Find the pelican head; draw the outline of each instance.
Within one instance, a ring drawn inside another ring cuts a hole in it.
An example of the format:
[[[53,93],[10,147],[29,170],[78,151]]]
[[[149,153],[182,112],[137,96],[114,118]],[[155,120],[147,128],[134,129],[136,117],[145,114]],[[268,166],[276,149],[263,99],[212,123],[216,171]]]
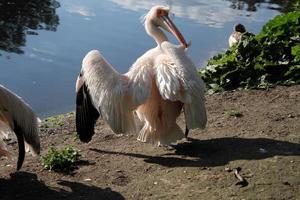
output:
[[[234,27],[234,31],[242,33],[246,32],[246,30],[244,26],[245,25],[240,24],[236,24]]]
[[[174,35],[181,44],[186,48],[189,46],[180,32],[172,21],[169,17],[169,8],[164,6],[153,6],[145,17],[145,28],[147,33],[156,40],[159,45],[164,41],[168,41],[166,37],[159,28],[161,28],[164,30],[169,32]]]

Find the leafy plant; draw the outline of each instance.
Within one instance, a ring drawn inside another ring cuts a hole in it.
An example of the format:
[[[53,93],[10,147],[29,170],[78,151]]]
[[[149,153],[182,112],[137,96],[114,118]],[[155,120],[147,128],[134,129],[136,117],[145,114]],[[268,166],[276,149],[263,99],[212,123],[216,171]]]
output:
[[[65,118],[64,120],[64,115],[56,115],[58,116],[49,117],[45,119],[43,125],[41,125],[45,128],[58,128],[63,126],[64,124]]]
[[[256,36],[249,34],[243,34],[241,42],[230,48],[225,52],[217,55],[208,60],[207,67],[199,71],[200,75],[207,84],[209,89],[213,92],[217,92],[221,90],[229,90],[239,88],[243,88],[247,89],[252,88],[267,88],[276,85],[291,85],[300,83],[300,11],[297,11],[277,16],[266,24],[260,33]]]
[[[80,155],[79,150],[75,149],[72,147],[66,147],[60,150],[55,149],[57,148],[51,147],[46,155],[41,157],[42,161],[43,168],[48,170],[63,171],[67,171],[71,169],[79,160]]]
[[[233,110],[230,110],[226,111],[227,114],[232,117],[239,118],[243,116],[243,115],[240,111],[232,109]]]

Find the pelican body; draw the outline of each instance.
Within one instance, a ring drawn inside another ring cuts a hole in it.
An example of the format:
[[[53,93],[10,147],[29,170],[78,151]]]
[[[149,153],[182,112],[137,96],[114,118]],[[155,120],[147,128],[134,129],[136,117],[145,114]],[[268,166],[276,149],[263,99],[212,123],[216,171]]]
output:
[[[17,170],[21,169],[25,156],[25,145],[27,150],[31,150],[34,155],[40,153],[40,142],[38,134],[38,119],[33,111],[29,105],[25,103],[22,99],[11,91],[4,87],[5,86],[0,85],[0,157],[3,156],[10,157],[13,155],[7,151],[3,139],[7,137],[9,133],[14,133],[17,137],[19,153],[17,164]]]
[[[243,34],[247,31],[246,30],[244,26],[245,25],[240,24],[236,24],[233,29],[233,31],[228,40],[229,46],[230,47],[231,47],[236,44],[240,42]]]
[[[169,9],[162,6],[154,6],[145,17],[145,29],[148,35],[152,37],[158,45],[155,48],[151,49],[138,58],[127,73],[123,74],[118,73],[105,59],[98,50],[91,50],[83,59],[81,72],[77,79],[76,86],[77,97],[76,102],[76,125],[79,138],[84,142],[89,142],[94,134],[94,126],[97,119],[100,115],[104,119],[115,133],[137,132],[137,127],[134,118],[135,110],[139,119],[143,123],[143,127],[139,132],[137,139],[143,142],[149,142],[157,144],[169,144],[181,139],[184,137],[183,130],[175,123],[183,108],[186,121],[187,130],[197,128],[204,128],[207,121],[205,105],[205,86],[198,74],[195,66],[186,53],[186,49],[189,45],[172,21],[168,18]],[[181,45],[175,45],[169,42],[163,30],[170,32],[180,41]]]

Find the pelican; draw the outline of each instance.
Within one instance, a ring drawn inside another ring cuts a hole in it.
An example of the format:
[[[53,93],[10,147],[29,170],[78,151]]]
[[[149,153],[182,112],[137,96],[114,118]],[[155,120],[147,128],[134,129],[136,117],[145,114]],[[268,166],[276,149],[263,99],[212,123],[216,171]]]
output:
[[[17,164],[17,171],[21,168],[24,161],[25,155],[25,147],[27,152],[30,150],[33,155],[38,155],[40,152],[40,142],[38,134],[38,119],[35,114],[32,110],[30,106],[27,104],[19,97],[11,91],[4,87],[5,86],[0,85],[0,157],[3,156],[12,158],[12,154],[6,150],[5,144],[3,141],[4,138],[8,137],[8,134],[13,133],[16,135],[18,143],[19,154]]]
[[[145,17],[144,22],[146,33],[155,40],[157,46],[149,50],[136,60],[127,73],[123,74],[118,73],[105,59],[99,51],[95,50],[90,51],[84,58],[82,62],[82,68],[76,82],[76,127],[80,140],[84,142],[89,142],[94,134],[94,126],[97,119],[100,115],[104,119],[115,133],[137,132],[137,126],[134,117],[134,111],[136,111],[137,115],[143,126],[139,132],[137,139],[143,142],[148,142],[160,145],[167,145],[184,138],[184,134],[180,127],[177,125],[176,120],[183,109],[186,121],[186,128],[185,135],[187,135],[190,129],[205,128],[207,120],[205,105],[205,86],[198,74],[195,66],[185,51],[189,46],[180,32],[168,16],[169,12],[169,8],[162,6],[156,6],[151,8]],[[179,41],[181,45],[175,45],[169,42],[163,30],[167,31],[174,35]]]
[[[242,34],[246,32],[246,30],[244,26],[245,25],[240,24],[236,24],[234,27],[233,32],[230,36],[228,41],[229,43],[229,47],[231,47],[236,44],[241,40]]]

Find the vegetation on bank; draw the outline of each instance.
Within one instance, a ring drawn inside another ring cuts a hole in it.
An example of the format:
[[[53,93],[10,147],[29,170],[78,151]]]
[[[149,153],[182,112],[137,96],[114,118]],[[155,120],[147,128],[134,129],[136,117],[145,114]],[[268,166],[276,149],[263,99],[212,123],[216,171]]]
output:
[[[78,162],[81,155],[80,154],[79,150],[76,149],[72,147],[66,147],[60,150],[57,149],[53,147],[51,147],[46,155],[45,155],[41,157],[43,168],[48,170],[61,171],[68,171]]]
[[[260,33],[256,36],[252,36],[248,34],[243,34],[241,42],[230,48],[225,52],[217,55],[208,60],[207,67],[199,71],[199,73],[211,91],[216,92],[224,90],[230,90],[240,88],[250,89],[251,88],[267,88],[276,85],[292,85],[300,83],[300,10],[277,16],[265,24]]]

